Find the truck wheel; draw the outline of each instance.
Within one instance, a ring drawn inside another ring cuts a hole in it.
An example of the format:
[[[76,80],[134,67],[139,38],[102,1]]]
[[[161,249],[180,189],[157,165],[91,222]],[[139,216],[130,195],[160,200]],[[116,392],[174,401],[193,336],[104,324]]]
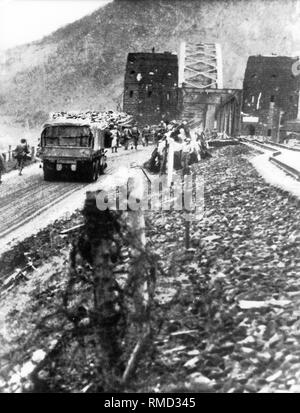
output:
[[[93,162],[89,163],[88,162],[86,169],[86,178],[88,182],[92,182],[96,180],[97,173],[96,172],[96,164]]]
[[[86,170],[86,174],[85,172],[86,179],[89,183],[90,182],[93,180],[93,165],[94,164],[90,163],[88,165],[87,163]]]
[[[97,162],[96,161],[93,165],[93,180],[94,182],[97,181],[99,174],[99,163]]]
[[[103,163],[103,159],[101,158],[99,162],[99,175],[102,175],[104,172],[105,167]]]
[[[55,173],[53,171],[46,169],[44,169],[44,180],[47,181],[53,181],[55,178]]]

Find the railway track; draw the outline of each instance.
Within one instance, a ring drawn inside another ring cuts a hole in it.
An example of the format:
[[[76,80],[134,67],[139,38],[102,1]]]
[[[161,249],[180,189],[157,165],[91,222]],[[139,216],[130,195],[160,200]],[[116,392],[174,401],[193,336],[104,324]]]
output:
[[[271,145],[281,149],[293,151],[298,152],[300,152],[300,146],[297,145],[292,147],[293,146],[288,146],[283,144],[271,142],[267,142],[267,144],[271,144]]]
[[[298,149],[292,148],[284,145],[271,142],[263,143],[256,141],[249,141],[244,139],[243,143],[253,147],[256,147],[261,153],[268,154],[270,153],[269,160],[271,163],[283,171],[288,175],[297,180],[300,181],[300,167],[295,167],[282,160],[277,158],[284,153],[287,154],[290,150],[291,153],[300,152],[300,150]],[[300,153],[299,154],[299,160],[300,158]],[[300,161],[299,164],[300,166]]]

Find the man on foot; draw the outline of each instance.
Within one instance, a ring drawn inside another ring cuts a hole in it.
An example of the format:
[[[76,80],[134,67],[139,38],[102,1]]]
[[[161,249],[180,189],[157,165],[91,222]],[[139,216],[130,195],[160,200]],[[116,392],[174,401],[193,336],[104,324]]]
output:
[[[21,139],[19,146],[18,144],[14,151],[14,156],[17,161],[17,167],[19,170],[19,175],[22,175],[22,171],[24,167],[25,162],[29,154],[29,146],[27,143],[26,139],[22,138],[24,139]]]

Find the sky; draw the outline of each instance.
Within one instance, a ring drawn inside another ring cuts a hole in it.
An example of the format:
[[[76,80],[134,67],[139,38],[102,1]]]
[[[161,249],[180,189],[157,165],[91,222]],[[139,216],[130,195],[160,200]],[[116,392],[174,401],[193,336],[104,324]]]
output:
[[[63,26],[91,13],[100,7],[112,1],[113,0],[0,0],[0,50],[4,50],[11,47],[37,40]]]

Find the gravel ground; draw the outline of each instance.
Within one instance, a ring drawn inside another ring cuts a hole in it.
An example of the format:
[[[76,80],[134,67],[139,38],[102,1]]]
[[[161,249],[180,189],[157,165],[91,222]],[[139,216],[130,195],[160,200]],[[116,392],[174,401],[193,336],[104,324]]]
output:
[[[179,278],[182,288],[180,297],[165,316],[166,322],[157,342],[157,352],[156,361],[146,374],[153,380],[151,389],[159,388],[166,391],[187,390],[193,386],[220,392],[263,392],[300,391],[300,324],[299,320],[300,288],[299,276],[300,260],[299,202],[287,193],[265,183],[245,157],[250,151],[244,147],[229,147],[219,151],[216,159],[202,164],[196,169],[205,177],[205,218],[200,222],[193,223],[191,230],[193,247],[195,251],[193,259],[178,258],[178,250],[184,246],[183,219],[177,214],[153,217],[153,230],[151,236],[154,247],[160,254],[166,270],[171,265],[170,257],[177,262],[179,273],[175,278]],[[161,279],[162,288],[167,288],[174,280]],[[187,330],[191,333],[175,334]]]
[[[216,150],[213,158],[196,166],[197,172],[203,175],[205,182],[205,215],[202,220],[191,224],[191,250],[187,255],[184,251],[183,215],[179,212],[148,214],[148,238],[153,248],[159,255],[164,275],[159,274],[156,298],[157,305],[154,313],[157,331],[153,348],[142,360],[131,390],[138,391],[286,392],[300,392],[300,324],[299,320],[300,288],[299,274],[300,266],[299,201],[284,191],[271,186],[260,177],[249,161],[254,152],[243,145]],[[47,306],[52,309],[59,296],[60,283],[64,282],[62,269],[57,262],[58,252],[67,247],[68,241],[56,240],[49,249],[50,239],[37,235],[17,246],[5,255],[6,270],[12,270],[11,260],[17,250],[20,261],[25,251],[33,255],[36,264],[45,269],[39,272],[40,281],[30,293],[31,300],[20,309],[14,304],[8,307],[9,295],[5,297],[6,305],[0,307],[4,332],[10,324],[17,323],[19,336],[28,334],[40,317],[39,311],[47,312]],[[14,346],[24,357],[46,343],[45,336],[35,341],[36,348],[25,348],[23,340],[19,340]],[[66,222],[56,224],[55,231],[81,219],[78,212]],[[26,287],[26,280],[10,293],[16,298]],[[56,259],[56,265],[52,280],[49,285],[49,263]],[[81,383],[74,383],[72,390],[81,388]],[[45,290],[42,285],[44,275],[47,279]]]

